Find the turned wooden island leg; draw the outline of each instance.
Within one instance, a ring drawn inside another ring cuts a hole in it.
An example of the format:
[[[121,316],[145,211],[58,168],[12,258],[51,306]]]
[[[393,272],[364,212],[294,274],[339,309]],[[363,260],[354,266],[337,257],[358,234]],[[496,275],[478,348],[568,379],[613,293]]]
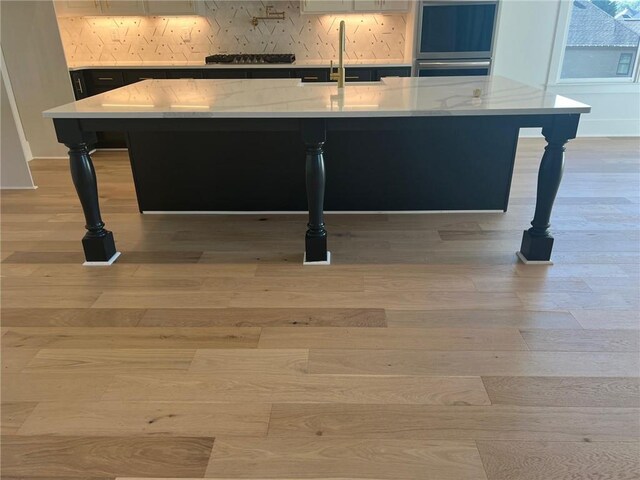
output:
[[[69,149],[70,170],[72,179],[84,213],[86,233],[82,240],[83,247],[86,261],[83,265],[110,265],[117,259],[120,254],[116,249],[112,232],[106,230],[100,212],[96,176],[88,146],[96,143],[96,132],[88,132],[83,130],[80,121],[75,119],[55,118],[54,124],[58,141],[66,145]]]
[[[96,177],[94,168],[86,142],[77,144],[66,144],[69,149],[70,166],[71,176],[83,210],[86,222],[85,227],[87,231],[82,241],[86,262],[85,264],[111,264],[119,255],[116,249],[112,232],[106,230],[100,212]]]
[[[532,227],[524,231],[521,248],[517,255],[523,262],[550,263],[551,256],[554,240],[550,230],[550,219],[553,205],[559,188],[563,173],[565,145],[570,139],[575,138],[579,119],[579,115],[567,115],[555,117],[550,125],[543,128],[542,132],[547,142],[539,170],[538,177],[536,205],[534,217],[531,223]]]
[[[324,205],[325,183],[325,173],[323,153],[323,147],[325,140],[325,122],[317,118],[303,121],[302,130],[306,153],[306,185],[309,215],[309,220],[305,237],[305,264],[328,264],[330,260],[330,254],[327,250],[327,232],[325,228],[323,211]]]

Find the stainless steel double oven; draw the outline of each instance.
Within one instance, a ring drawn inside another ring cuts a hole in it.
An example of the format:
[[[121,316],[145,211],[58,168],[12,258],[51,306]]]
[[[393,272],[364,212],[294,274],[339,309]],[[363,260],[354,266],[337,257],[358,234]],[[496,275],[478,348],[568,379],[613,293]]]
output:
[[[433,1],[426,0],[420,2],[418,30],[416,37],[416,45],[415,76],[434,76],[488,75],[491,69],[498,8],[498,0],[447,0]]]

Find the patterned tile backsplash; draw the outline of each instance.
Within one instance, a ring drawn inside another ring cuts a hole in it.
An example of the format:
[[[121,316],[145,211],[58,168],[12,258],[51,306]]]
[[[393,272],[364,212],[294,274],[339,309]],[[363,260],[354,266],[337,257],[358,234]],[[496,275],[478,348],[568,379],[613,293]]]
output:
[[[339,21],[345,19],[347,27],[347,60],[402,60],[404,56],[407,18],[405,14],[381,14],[301,15],[299,1],[281,1],[267,2],[286,14],[286,20],[261,20],[255,28],[251,23],[251,17],[264,15],[265,1],[210,1],[206,16],[62,17],[58,19],[65,52],[69,64],[152,62],[202,62],[205,56],[216,53],[295,53],[297,60],[326,60],[336,58]]]

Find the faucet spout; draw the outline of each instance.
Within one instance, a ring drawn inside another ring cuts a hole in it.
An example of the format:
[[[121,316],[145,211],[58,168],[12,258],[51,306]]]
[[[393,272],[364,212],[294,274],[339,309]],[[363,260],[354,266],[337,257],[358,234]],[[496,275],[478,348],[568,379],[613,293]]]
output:
[[[334,72],[333,66],[333,62],[331,62],[330,80],[335,81],[337,80],[339,89],[344,88],[345,84],[346,71],[344,65],[344,53],[346,50],[346,27],[345,22],[343,19],[340,23],[339,32],[339,61],[337,71]]]

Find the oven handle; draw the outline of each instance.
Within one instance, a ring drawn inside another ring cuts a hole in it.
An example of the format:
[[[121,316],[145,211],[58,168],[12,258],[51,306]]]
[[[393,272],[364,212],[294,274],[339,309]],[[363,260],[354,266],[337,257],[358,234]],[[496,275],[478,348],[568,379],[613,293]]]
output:
[[[431,69],[454,68],[458,68],[462,69],[469,68],[486,68],[490,67],[490,61],[466,61],[462,62],[446,61],[430,61],[428,62],[418,62],[417,65],[419,69]]]

